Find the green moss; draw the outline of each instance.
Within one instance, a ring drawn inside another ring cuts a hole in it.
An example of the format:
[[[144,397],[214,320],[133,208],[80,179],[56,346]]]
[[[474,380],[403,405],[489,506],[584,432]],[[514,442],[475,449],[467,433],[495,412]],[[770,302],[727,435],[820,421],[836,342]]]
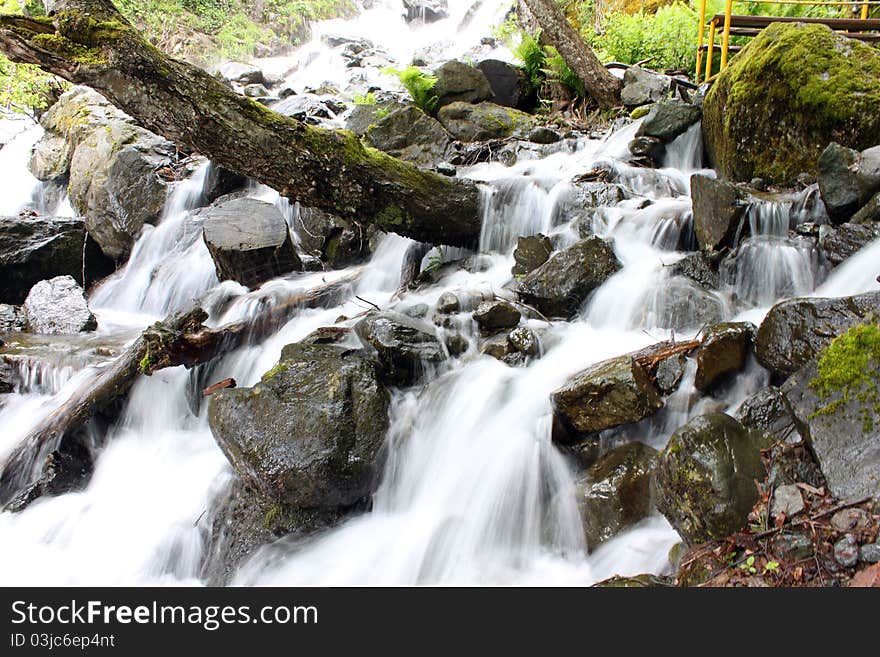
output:
[[[810,382],[810,386],[821,400],[827,400],[834,396],[838,397],[813,413],[813,417],[837,413],[851,401],[858,401],[862,406],[860,417],[863,429],[866,433],[873,430],[876,416],[880,416],[880,393],[877,388],[880,377],[880,327],[875,322],[854,327],[834,339],[820,355],[818,361],[818,375]]]
[[[155,360],[150,353],[148,349],[142,358],[139,363],[139,369],[140,373],[144,374],[148,374],[149,370],[155,365]]]
[[[282,363],[284,362],[280,362],[268,371],[261,377],[261,381],[265,382],[277,374],[286,370],[288,368]]]

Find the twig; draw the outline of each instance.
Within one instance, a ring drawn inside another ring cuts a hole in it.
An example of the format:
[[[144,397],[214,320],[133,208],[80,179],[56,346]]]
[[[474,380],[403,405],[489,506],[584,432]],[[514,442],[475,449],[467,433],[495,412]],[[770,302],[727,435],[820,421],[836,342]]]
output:
[[[377,305],[355,294],[355,298],[371,306],[377,310],[377,311],[381,312],[381,308]]]

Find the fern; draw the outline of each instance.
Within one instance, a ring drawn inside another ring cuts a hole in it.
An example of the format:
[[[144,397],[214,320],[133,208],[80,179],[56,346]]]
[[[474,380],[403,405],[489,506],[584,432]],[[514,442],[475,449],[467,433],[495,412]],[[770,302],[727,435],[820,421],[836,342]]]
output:
[[[386,68],[384,72],[394,75],[399,79],[410,95],[417,106],[427,113],[431,114],[436,110],[439,99],[434,92],[437,81],[436,77],[428,74],[416,67],[412,66],[402,69]]]

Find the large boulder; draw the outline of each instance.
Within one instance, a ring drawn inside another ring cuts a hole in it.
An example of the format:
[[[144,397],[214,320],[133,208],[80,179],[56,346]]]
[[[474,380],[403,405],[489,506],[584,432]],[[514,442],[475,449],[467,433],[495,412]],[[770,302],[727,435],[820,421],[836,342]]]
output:
[[[582,518],[586,543],[589,550],[593,550],[603,543],[651,514],[654,508],[652,485],[653,474],[657,464],[658,451],[640,442],[632,442],[617,448],[602,457],[579,477],[576,484],[578,505]]]
[[[526,136],[535,124],[535,118],[528,114],[512,108],[500,106],[490,102],[482,102],[475,104],[464,102],[452,102],[442,107],[438,113],[438,119],[445,129],[455,138],[464,142],[482,141],[505,138],[515,135]]]
[[[819,171],[819,189],[824,204],[831,218],[839,221],[848,219],[858,210],[863,207],[880,188],[880,146],[876,146],[860,152],[832,142],[821,154],[818,161]],[[875,139],[880,140],[880,135]]]
[[[134,124],[133,119],[115,108],[99,94],[84,87],[76,87],[63,95],[40,119],[46,134],[35,147],[30,166],[31,170],[38,179],[50,182],[67,183],[71,202],[79,214],[84,218],[86,229],[107,256],[118,260],[127,254],[145,223],[155,223],[161,216],[167,196],[167,186],[158,172],[172,163],[176,152],[174,144]]]
[[[287,224],[280,212],[274,205],[251,198],[237,198],[217,204],[203,211],[203,233],[204,241],[214,261],[218,280],[233,280],[252,288],[274,277],[302,269],[302,264],[294,248]]]
[[[880,498],[880,394],[877,383],[880,378],[880,328],[875,317],[872,323],[854,327],[839,336],[784,384],[781,389],[788,401],[800,427],[833,494],[845,501],[866,497]]]
[[[741,224],[747,205],[745,192],[728,182],[702,175],[694,174],[691,178],[691,191],[695,234],[701,249],[714,250],[724,246],[730,246]]]
[[[570,442],[574,439],[625,424],[637,422],[657,412],[663,405],[659,392],[642,366],[632,356],[626,355],[597,363],[578,373],[550,395],[554,413],[554,439],[560,442]]]
[[[2,217],[0,221],[0,302],[19,304],[23,302],[32,286],[40,281],[62,275],[69,275],[81,281],[84,268],[86,277],[84,285],[88,286],[114,271],[114,262],[105,256],[94,241],[87,239],[82,218],[60,218]]]
[[[434,22],[448,17],[448,9],[447,0],[403,0],[403,5],[405,12],[404,16],[407,22],[421,21],[427,23]]]
[[[783,376],[791,375],[805,365],[836,336],[880,312],[880,292],[871,292],[851,297],[833,298],[802,298],[786,300],[777,304],[769,311],[756,334],[755,343],[756,357],[763,366]]]
[[[522,301],[537,308],[542,314],[553,317],[572,317],[577,313],[591,292],[603,284],[622,267],[611,245],[598,237],[589,237],[554,255],[545,263],[524,277],[517,286],[517,293]]]
[[[256,84],[260,84],[266,81],[262,70],[255,65],[241,62],[230,61],[222,63],[214,69],[214,74],[227,82],[236,83],[241,85]]]
[[[481,70],[456,60],[452,60],[445,63],[433,72],[437,80],[433,90],[438,100],[437,107],[441,108],[453,102],[478,103],[492,98],[493,92],[488,80]]]
[[[244,482],[267,497],[298,508],[334,508],[353,504],[373,492],[381,466],[380,456],[388,424],[389,394],[379,380],[376,364],[364,356],[336,346],[291,344],[284,348],[278,365],[264,375],[261,381],[251,388],[230,388],[213,393],[207,418],[215,438],[236,472]]]
[[[749,397],[745,399],[736,411],[734,417],[747,428],[759,431],[776,441],[794,443],[800,443],[802,439],[796,418],[788,399],[780,389],[772,386],[768,386],[759,390]]]
[[[674,264],[672,268],[672,274],[687,278],[696,283],[707,290],[717,290],[720,282],[719,278],[718,265],[709,255],[703,252],[696,252],[686,256]]]
[[[678,99],[672,99],[659,102],[653,105],[637,131],[637,136],[653,137],[664,143],[668,143],[672,141],[700,120],[702,113],[700,107]]]
[[[303,250],[317,258],[331,268],[341,268],[361,261],[370,255],[370,238],[372,234],[368,227],[359,226],[333,214],[317,208],[298,206],[295,214],[294,227]]]
[[[387,116],[377,119],[364,133],[365,140],[372,146],[391,155],[424,167],[433,167],[447,160],[452,153],[452,139],[441,123],[414,106],[404,106],[390,112]]]
[[[488,59],[480,62],[477,67],[486,77],[490,85],[493,95],[490,100],[498,105],[527,111],[535,104],[535,94],[526,75],[522,69],[509,63],[493,59]]]
[[[696,417],[674,432],[660,456],[656,472],[656,486],[657,506],[687,543],[691,545],[711,540],[719,540],[744,528],[751,510],[758,499],[756,481],[761,482],[766,475],[760,452],[764,440],[761,434],[748,430],[732,417],[724,414],[710,414]]]
[[[751,343],[756,327],[747,321],[737,323],[724,323],[711,326],[704,330],[702,344],[695,352],[696,370],[694,385],[699,391],[707,391],[728,375],[742,370],[750,353]]]
[[[861,224],[851,223],[844,223],[838,226],[822,225],[819,229],[819,237],[818,244],[828,262],[836,266],[876,239],[880,239],[880,221]]]
[[[430,367],[440,363],[445,357],[444,351],[432,326],[416,319],[391,311],[367,314],[355,327],[355,331],[362,341],[376,350],[382,367],[383,378],[390,384],[404,386],[411,385],[420,379]]]
[[[40,282],[33,286],[24,302],[24,312],[29,330],[42,334],[72,334],[94,330],[98,327],[96,319],[89,309],[82,289],[70,275],[64,275]]]
[[[621,91],[621,102],[628,107],[634,107],[663,100],[669,95],[671,86],[671,79],[667,76],[654,73],[637,66],[633,66],[626,69],[623,78],[623,87]]]
[[[835,141],[850,148],[863,149],[876,145],[880,129],[880,53],[870,45],[852,40],[819,24],[774,23],[764,30],[743,49],[717,78],[703,102],[703,129],[706,147],[712,164],[723,176],[745,181],[759,177],[770,183],[793,183],[801,172],[816,174],[820,154],[830,142]]]

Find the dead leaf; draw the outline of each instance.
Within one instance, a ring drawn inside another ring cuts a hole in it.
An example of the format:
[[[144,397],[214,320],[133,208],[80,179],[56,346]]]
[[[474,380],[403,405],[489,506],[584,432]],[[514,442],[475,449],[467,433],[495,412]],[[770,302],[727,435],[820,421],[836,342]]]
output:
[[[875,587],[880,588],[880,561],[878,563],[863,569],[855,575],[849,585],[851,587],[861,587],[866,588]]]

